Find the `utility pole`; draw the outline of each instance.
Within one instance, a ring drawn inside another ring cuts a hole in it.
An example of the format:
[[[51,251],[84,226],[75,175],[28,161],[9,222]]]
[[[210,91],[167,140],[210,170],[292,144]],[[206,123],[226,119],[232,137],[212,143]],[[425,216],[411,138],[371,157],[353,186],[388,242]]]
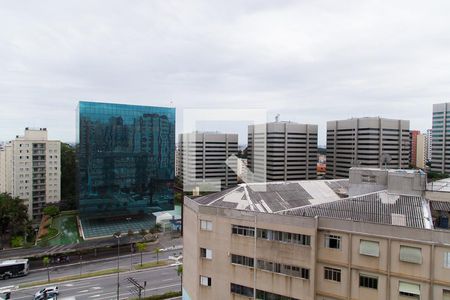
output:
[[[117,300],[119,300],[120,294],[120,268],[120,238],[121,234],[122,233],[118,232],[113,235],[117,240]]]

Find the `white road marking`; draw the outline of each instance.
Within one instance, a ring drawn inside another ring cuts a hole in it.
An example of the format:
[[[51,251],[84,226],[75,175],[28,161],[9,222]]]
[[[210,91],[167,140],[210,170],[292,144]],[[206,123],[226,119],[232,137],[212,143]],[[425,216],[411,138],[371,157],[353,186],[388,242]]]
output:
[[[99,294],[91,296],[88,298],[96,298],[102,296]]]
[[[93,287],[90,289],[97,290],[102,289],[102,287],[100,287],[96,286],[98,287]]]
[[[90,291],[88,290],[81,290],[83,291],[79,291],[79,293],[85,293]]]
[[[63,286],[67,287],[71,287],[75,285],[71,284],[66,284]]]

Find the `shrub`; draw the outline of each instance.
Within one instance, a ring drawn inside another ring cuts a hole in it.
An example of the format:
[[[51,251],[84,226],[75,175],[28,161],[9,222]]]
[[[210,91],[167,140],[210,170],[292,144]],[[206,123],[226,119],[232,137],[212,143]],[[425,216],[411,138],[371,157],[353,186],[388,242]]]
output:
[[[11,242],[11,246],[14,248],[18,247],[22,247],[24,243],[24,240],[22,236],[14,236],[13,238],[12,236]]]

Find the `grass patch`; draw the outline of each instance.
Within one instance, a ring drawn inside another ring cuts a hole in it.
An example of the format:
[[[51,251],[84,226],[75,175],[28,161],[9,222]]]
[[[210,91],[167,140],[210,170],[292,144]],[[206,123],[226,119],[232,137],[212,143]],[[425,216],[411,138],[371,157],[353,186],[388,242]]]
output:
[[[51,279],[49,283],[47,280],[38,281],[22,284],[19,285],[20,288],[33,287],[31,286],[43,285],[47,284],[56,283],[72,280],[87,278],[101,276],[117,273],[117,269],[108,269],[104,270],[87,273],[81,275],[73,275]],[[124,272],[128,270],[120,269],[119,272]]]
[[[165,266],[169,264],[168,260],[161,260],[157,263],[158,262],[151,262],[143,263],[142,266],[139,264],[135,264],[134,267],[137,271],[138,270],[144,269],[157,267],[161,266]]]
[[[160,300],[165,299],[182,296],[182,292],[180,291],[171,291],[163,294],[153,295],[148,297],[142,298],[140,299],[145,300]],[[136,297],[135,299],[137,299]]]

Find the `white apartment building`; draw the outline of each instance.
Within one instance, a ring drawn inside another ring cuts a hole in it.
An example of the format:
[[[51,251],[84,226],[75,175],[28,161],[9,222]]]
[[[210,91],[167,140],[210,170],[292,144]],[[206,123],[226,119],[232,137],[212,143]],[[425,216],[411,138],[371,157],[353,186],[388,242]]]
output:
[[[433,104],[433,112],[432,135],[432,161],[431,170],[435,172],[442,173],[450,174],[450,106],[450,102],[448,103]]]
[[[5,145],[0,151],[0,192],[5,192],[22,199],[28,207],[28,214],[33,221],[38,221],[42,216],[42,210],[46,203],[56,202],[60,201],[61,189],[60,183],[61,179],[61,142],[54,140],[48,140],[47,132],[46,128],[34,129],[26,128],[24,136],[16,136],[16,138]]]
[[[314,179],[318,178],[316,170],[317,164],[318,143],[317,142],[318,126],[311,124],[301,124],[293,122],[280,121],[270,122],[271,123],[252,125],[248,125],[248,167],[254,173],[253,181],[257,182]]]
[[[409,121],[405,120],[388,119],[377,117],[368,117],[364,118],[355,118],[344,120],[331,121],[327,122],[327,165],[326,178],[348,178],[349,170],[352,167],[365,167],[378,168],[382,167],[403,169],[409,167]]]
[[[419,299],[448,300],[450,296],[450,231],[443,215],[450,212],[450,193],[425,191],[426,174],[416,170],[394,170],[359,168],[351,168],[350,179],[301,181],[243,184],[225,191],[196,198],[184,197],[183,274],[183,299],[190,300],[216,299],[231,300],[257,299],[270,300],[404,300]],[[262,193],[259,187],[264,184],[267,188]]]
[[[225,133],[213,132],[196,132],[192,133],[179,134],[179,156],[182,160],[179,165],[180,175],[183,180],[183,186],[185,191],[219,191],[223,189],[237,185],[237,160],[233,159],[226,161],[233,155],[238,155],[238,135]]]

